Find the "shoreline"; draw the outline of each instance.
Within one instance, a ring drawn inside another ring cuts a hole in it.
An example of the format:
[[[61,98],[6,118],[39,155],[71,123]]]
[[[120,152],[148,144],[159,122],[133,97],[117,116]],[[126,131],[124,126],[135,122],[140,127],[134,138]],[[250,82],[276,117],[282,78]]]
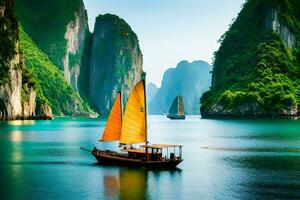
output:
[[[236,115],[228,114],[230,115],[222,114],[202,114],[201,117],[203,119],[234,119],[239,120],[258,119],[256,120],[263,119],[275,120],[278,119],[288,119],[295,120],[300,118],[300,115],[275,115],[269,114],[251,115]]]

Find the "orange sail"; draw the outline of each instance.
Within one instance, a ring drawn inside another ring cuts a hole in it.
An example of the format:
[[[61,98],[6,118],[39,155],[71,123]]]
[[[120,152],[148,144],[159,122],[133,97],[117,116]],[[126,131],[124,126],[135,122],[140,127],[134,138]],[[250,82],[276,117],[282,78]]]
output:
[[[120,143],[125,144],[129,144],[142,143],[146,142],[147,134],[146,120],[145,89],[145,85],[143,80],[139,82],[136,85],[133,89],[128,99],[123,119],[123,123],[122,125]]]
[[[117,97],[113,106],[107,122],[101,141],[115,141],[120,139],[121,130],[122,124],[122,114],[121,97],[121,93],[118,93]]]

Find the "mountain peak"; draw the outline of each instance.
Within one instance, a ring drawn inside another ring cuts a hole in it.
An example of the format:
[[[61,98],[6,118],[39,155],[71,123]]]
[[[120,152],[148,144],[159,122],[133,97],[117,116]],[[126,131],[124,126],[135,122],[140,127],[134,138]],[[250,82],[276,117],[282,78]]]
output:
[[[210,68],[204,67],[207,63],[198,61],[189,63],[188,61],[184,60],[177,64],[176,68],[169,68],[164,74],[161,86],[149,104],[149,112],[152,114],[161,114],[167,112],[172,102],[176,96],[181,95],[183,99],[185,110],[187,114],[198,114],[199,112],[198,108],[199,104],[199,99],[202,93],[208,89],[210,85],[211,81]]]

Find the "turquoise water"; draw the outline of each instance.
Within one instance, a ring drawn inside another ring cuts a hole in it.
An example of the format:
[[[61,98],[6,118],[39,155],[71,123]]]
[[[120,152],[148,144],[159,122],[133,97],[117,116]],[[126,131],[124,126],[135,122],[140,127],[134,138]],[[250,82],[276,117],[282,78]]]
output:
[[[90,119],[57,118],[53,121],[30,121],[0,122],[0,190],[1,199],[148,199],[300,199],[300,120],[203,120],[197,116],[189,117],[184,121],[172,121],[162,116],[149,116],[149,135],[151,143],[172,143],[184,145],[183,152],[184,160],[175,171],[158,171],[121,167],[107,167],[97,165],[95,159],[86,152],[82,151],[80,147],[91,148],[95,145],[102,148],[101,144],[95,143],[102,133],[106,120]],[[112,149],[114,145],[106,147]]]

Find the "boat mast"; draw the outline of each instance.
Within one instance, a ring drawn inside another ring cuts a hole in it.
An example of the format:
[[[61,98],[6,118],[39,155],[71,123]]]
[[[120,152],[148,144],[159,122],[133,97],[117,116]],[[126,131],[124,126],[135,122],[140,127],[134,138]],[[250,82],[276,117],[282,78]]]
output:
[[[119,92],[116,94],[120,94],[120,108],[121,118],[121,122],[122,124],[123,116],[123,105],[122,98],[123,100],[121,91],[117,91]]]
[[[179,115],[180,109],[180,104],[179,99],[180,99],[178,95],[176,99],[177,99],[177,111],[176,115]]]
[[[145,112],[144,110],[145,114],[145,140],[146,146],[148,142],[147,139],[148,141],[147,135],[148,137],[147,130],[147,106],[146,91],[146,72],[143,72],[143,76],[144,92],[144,98]]]

